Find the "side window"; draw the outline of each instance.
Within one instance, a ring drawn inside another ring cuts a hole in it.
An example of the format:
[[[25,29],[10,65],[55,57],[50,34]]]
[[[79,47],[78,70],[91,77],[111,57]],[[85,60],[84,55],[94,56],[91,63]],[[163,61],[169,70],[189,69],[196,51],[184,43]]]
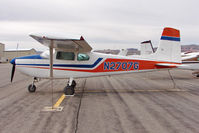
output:
[[[78,61],[85,61],[89,60],[90,57],[86,54],[80,53],[78,53],[77,58]]]
[[[74,60],[75,58],[75,54],[72,52],[66,52],[58,51],[57,54],[56,59],[67,60]]]

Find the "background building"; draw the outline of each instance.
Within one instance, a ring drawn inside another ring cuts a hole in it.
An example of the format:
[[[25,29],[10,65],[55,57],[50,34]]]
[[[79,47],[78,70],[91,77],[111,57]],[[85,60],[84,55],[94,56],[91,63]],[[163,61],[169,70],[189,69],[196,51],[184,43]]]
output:
[[[0,43],[0,62],[7,62],[16,57],[31,55],[37,54],[36,50],[34,48],[30,49],[21,49],[15,50],[17,49],[11,50],[5,50],[5,44]]]
[[[4,51],[4,57],[9,61],[14,58],[17,57],[19,57],[24,56],[37,54],[35,49],[31,48],[33,49],[26,49],[12,50],[8,50]]]
[[[0,63],[3,62],[7,62],[7,61],[4,56],[5,44],[0,43]]]
[[[5,48],[5,44],[0,43],[0,57],[1,57],[5,56],[3,55]]]

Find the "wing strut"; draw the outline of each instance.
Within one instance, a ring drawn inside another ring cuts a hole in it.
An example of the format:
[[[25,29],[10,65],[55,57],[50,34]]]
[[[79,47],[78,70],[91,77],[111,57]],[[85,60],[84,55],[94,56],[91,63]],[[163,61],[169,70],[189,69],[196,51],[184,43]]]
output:
[[[50,79],[51,83],[52,95],[52,110],[53,108],[53,41],[52,39],[49,47],[50,59]]]
[[[49,48],[50,58],[50,79],[53,79],[53,40],[51,40],[51,44]]]
[[[53,73],[53,49],[55,48],[54,45],[55,44],[53,39],[50,39],[50,45],[47,47],[49,47],[50,59],[50,63],[49,61],[50,67],[49,71],[50,69],[49,77],[51,84],[51,88],[52,92],[51,90],[52,94],[52,106],[49,107],[45,107],[43,111],[62,111],[63,107],[60,108],[53,105],[53,92],[54,94],[53,87],[53,76],[54,78]]]

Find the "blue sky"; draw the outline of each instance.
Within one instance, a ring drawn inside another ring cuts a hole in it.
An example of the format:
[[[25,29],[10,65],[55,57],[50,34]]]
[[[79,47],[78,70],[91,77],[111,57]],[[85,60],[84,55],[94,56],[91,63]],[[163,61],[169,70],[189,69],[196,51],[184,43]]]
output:
[[[198,7],[199,3],[197,0],[168,0],[164,1],[156,0],[92,0],[74,0],[70,1],[62,0],[20,0],[0,0],[0,42],[5,43],[6,45],[6,49],[12,49],[17,47],[17,43],[19,44],[19,48],[35,48],[38,50],[45,50],[46,48],[28,36],[28,34],[34,32],[57,33],[78,34],[83,35],[89,44],[95,49],[104,49],[108,48],[112,49],[133,48],[139,48],[139,43],[145,40],[151,39],[154,45],[157,47],[162,30],[165,26],[169,27],[173,27],[181,30],[181,36],[182,44],[199,44],[199,18],[197,13],[199,12]]]

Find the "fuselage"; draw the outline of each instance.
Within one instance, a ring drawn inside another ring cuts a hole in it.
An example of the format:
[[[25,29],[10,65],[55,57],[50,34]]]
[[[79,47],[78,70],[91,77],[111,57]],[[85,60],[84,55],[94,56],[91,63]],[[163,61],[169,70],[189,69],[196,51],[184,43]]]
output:
[[[79,78],[97,76],[101,76],[119,74],[123,74],[127,73],[147,71],[151,71],[164,68],[168,68],[166,67],[162,67],[155,65],[158,63],[171,63],[169,62],[164,62],[153,59],[147,58],[140,58],[140,56],[136,56],[132,57],[118,55],[104,54],[93,52],[84,53],[68,52],[60,52],[55,51],[53,55],[53,68],[54,78],[68,78],[72,77],[75,78]],[[45,52],[44,54],[38,55],[27,56],[16,58],[11,61],[12,64],[15,63],[18,70],[27,75],[34,77],[45,78],[49,78],[49,54]]]

